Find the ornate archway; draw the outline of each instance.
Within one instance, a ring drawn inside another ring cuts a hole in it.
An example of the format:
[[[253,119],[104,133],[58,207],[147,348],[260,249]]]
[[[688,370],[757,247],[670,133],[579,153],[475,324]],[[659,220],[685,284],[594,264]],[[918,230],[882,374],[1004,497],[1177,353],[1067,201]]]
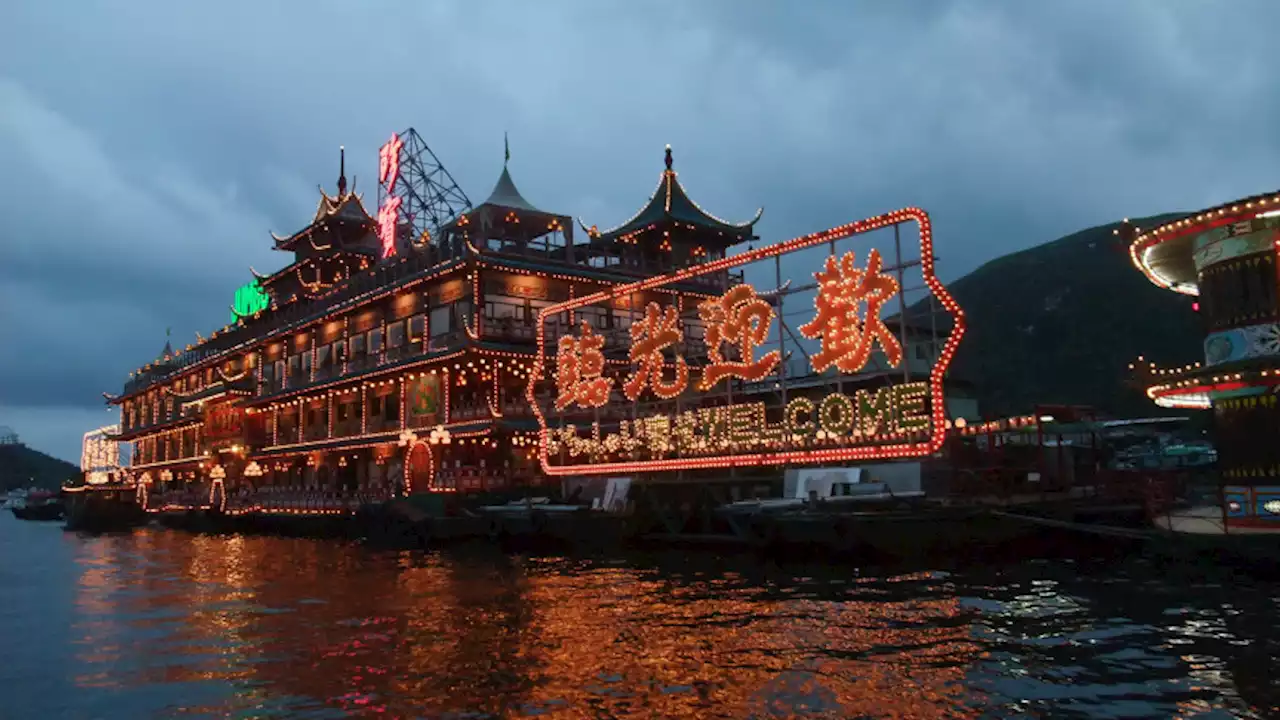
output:
[[[433,456],[429,443],[415,442],[409,448],[405,468],[405,491],[408,495],[416,490],[423,491],[430,489],[434,476]]]

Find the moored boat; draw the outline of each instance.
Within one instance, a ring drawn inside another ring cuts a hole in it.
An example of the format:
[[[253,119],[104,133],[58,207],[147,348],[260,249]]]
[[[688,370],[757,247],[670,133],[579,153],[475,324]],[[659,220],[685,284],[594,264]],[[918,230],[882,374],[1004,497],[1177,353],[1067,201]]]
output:
[[[64,514],[64,504],[58,494],[46,491],[38,491],[29,494],[23,504],[11,506],[11,510],[15,517],[19,519],[37,521],[57,521],[62,519]]]
[[[139,491],[133,483],[111,482],[102,484],[82,484],[65,487],[64,492],[66,499],[66,529],[92,532],[106,532],[127,530],[146,524],[148,519],[145,509],[139,501]]]

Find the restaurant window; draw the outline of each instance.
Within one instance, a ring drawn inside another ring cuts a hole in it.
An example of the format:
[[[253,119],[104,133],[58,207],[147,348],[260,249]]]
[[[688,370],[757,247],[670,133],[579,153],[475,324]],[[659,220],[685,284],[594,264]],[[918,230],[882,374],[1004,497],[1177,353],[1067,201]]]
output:
[[[400,320],[387,326],[387,336],[386,340],[388,349],[393,349],[401,347],[405,345],[406,337],[406,324]]]
[[[431,310],[430,315],[429,330],[432,337],[437,337],[448,334],[452,330],[451,319],[451,306],[447,305],[442,305]]]
[[[357,362],[361,360],[365,354],[366,342],[366,337],[362,334],[354,336],[350,340],[350,346],[351,360]]]
[[[344,402],[337,405],[337,410],[336,421],[340,423],[346,421],[349,416],[348,404]]]
[[[316,418],[316,410],[313,408],[308,408],[306,414],[306,425],[311,426],[315,424]]]
[[[425,328],[425,315],[419,314],[411,317],[408,322],[408,340],[411,344],[420,342],[423,336]]]
[[[376,356],[381,353],[383,345],[382,329],[378,328],[368,332],[367,351],[370,356]]]
[[[468,325],[472,317],[473,309],[471,301],[467,300],[464,300],[454,303],[454,329],[460,329]]]
[[[290,357],[288,361],[289,373],[291,377],[298,377],[301,373],[301,356],[295,355]]]
[[[370,411],[370,415],[379,416],[382,414],[382,396],[374,395],[371,400]]]
[[[389,395],[385,399],[383,406],[383,414],[385,422],[393,423],[399,421],[399,403],[397,399]]]
[[[333,364],[333,355],[331,345],[325,345],[318,348],[316,352],[317,357],[318,369],[327,370],[331,368]]]
[[[300,356],[301,362],[302,374],[305,376],[309,376],[312,368],[312,357],[310,352],[305,352]]]

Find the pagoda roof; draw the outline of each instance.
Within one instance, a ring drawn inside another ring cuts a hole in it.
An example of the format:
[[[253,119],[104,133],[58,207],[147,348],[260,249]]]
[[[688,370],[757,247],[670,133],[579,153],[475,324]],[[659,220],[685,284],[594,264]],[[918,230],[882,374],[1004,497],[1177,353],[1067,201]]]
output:
[[[649,228],[661,225],[682,224],[701,230],[716,232],[726,236],[726,246],[753,237],[753,226],[762,216],[763,208],[759,208],[751,220],[744,222],[731,222],[710,214],[689,197],[674,171],[671,147],[667,145],[665,151],[665,168],[660,177],[659,183],[649,201],[628,220],[613,228],[601,231],[579,219],[581,225],[591,238],[609,241],[639,233]]]
[[[552,229],[558,229],[564,232],[567,240],[572,241],[572,221],[570,217],[538,208],[525,199],[514,182],[505,162],[502,172],[489,197],[477,206],[465,211],[445,224],[443,228],[453,228],[479,220],[483,226],[513,212],[518,215],[536,216],[539,222],[553,218],[553,224],[547,226],[546,232]]]
[[[361,196],[352,191],[348,192],[344,191],[335,196],[330,196],[320,187],[320,199],[312,222],[302,229],[287,237],[283,237],[270,233],[275,242],[275,249],[288,251],[292,251],[301,240],[308,237],[317,229],[328,229],[331,223],[341,226],[347,225],[372,227],[375,223],[364,207]],[[326,249],[317,245],[312,240],[313,249]]]
[[[169,337],[169,330],[166,330],[166,340],[162,349],[158,356],[150,364],[151,367],[156,367],[166,365],[177,359],[178,355],[173,349]]]
[[[493,190],[488,198],[482,202],[481,206],[489,205],[503,208],[519,210],[547,215],[551,214],[536,208],[523,197],[513,182],[508,167],[504,164],[503,170]]]

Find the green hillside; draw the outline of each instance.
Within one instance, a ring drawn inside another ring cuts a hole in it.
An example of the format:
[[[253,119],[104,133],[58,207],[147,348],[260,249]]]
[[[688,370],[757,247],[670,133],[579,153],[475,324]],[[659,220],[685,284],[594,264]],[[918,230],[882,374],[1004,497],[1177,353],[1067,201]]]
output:
[[[1036,403],[1089,405],[1116,415],[1156,414],[1158,409],[1137,390],[1126,385],[1127,366],[1140,354],[1164,366],[1200,361],[1203,332],[1193,307],[1194,298],[1158,288],[1131,264],[1126,245],[1112,233],[1117,224],[1088,229],[1033,248],[993,260],[948,286],[968,317],[968,331],[953,364],[955,374],[974,383],[984,416],[1029,412]],[[1175,219],[1180,215],[1165,215],[1134,220],[1143,229]]]
[[[0,491],[35,486],[50,489],[56,489],[65,481],[79,474],[79,468],[72,464],[37,451],[20,444],[0,445]]]

